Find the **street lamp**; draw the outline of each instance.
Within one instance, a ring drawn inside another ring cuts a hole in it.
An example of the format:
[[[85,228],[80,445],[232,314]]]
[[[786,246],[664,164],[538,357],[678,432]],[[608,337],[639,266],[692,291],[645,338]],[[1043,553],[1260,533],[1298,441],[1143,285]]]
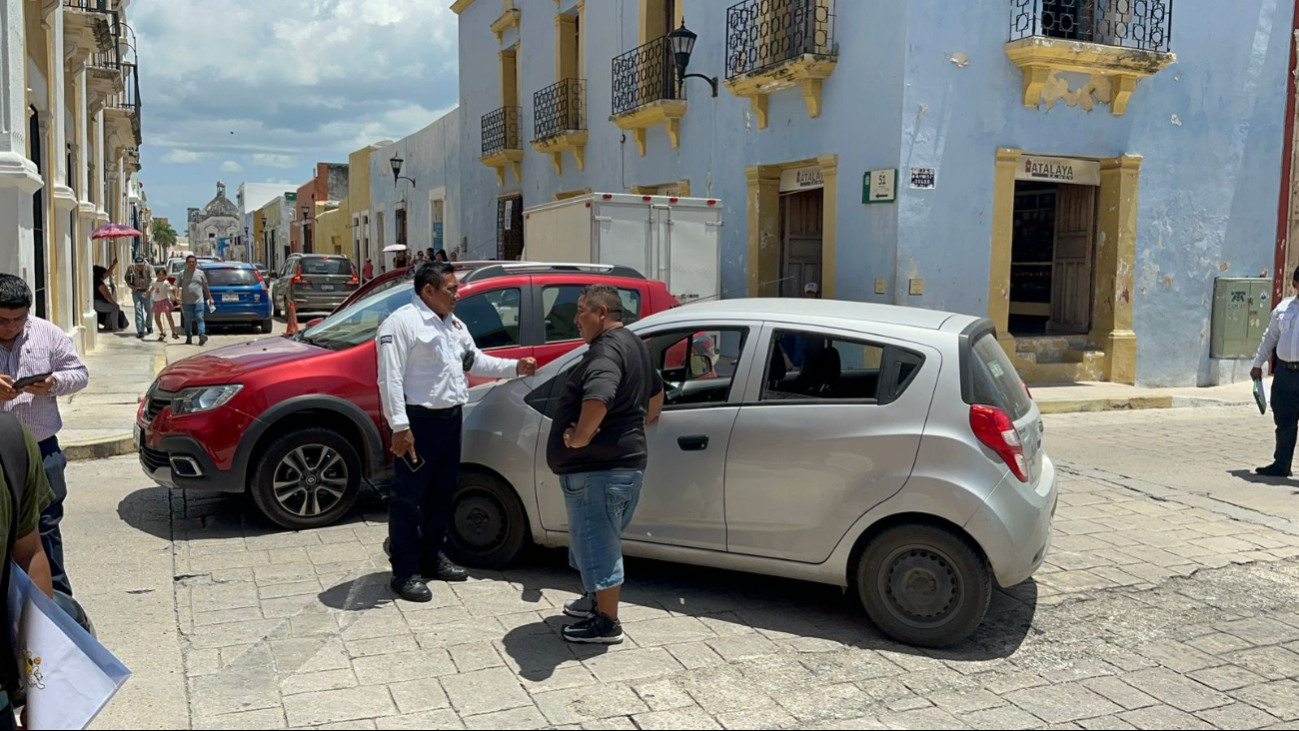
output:
[[[687,74],[686,72],[698,35],[686,28],[683,21],[680,27],[670,32],[667,37],[673,52],[678,71],[680,81],[684,84],[684,80],[691,77],[703,79],[711,85],[713,98],[718,97],[718,77],[710,77],[700,74]]]
[[[394,186],[396,186],[400,180],[408,180],[413,186],[417,185],[415,179],[408,177],[404,177],[400,175],[404,162],[403,158],[397,157],[393,157],[390,161],[394,176]]]

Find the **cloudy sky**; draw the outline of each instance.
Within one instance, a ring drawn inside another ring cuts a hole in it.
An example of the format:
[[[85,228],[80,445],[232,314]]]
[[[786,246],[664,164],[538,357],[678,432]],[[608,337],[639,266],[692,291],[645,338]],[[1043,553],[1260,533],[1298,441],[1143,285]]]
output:
[[[457,101],[456,20],[445,0],[133,0],[127,15],[138,39],[143,107],[142,179],[155,215],[183,223],[187,207],[202,207],[214,196],[216,180],[224,180],[232,199],[240,182],[283,182],[294,188],[310,179],[316,162],[346,162],[348,153],[382,139],[398,139],[420,129],[453,108]]]

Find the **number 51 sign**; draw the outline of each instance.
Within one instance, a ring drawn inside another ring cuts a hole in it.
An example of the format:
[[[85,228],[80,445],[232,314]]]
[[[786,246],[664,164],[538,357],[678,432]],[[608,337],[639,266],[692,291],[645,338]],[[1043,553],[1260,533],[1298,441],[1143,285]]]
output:
[[[896,200],[896,187],[897,169],[892,169],[868,171],[863,177],[862,204],[892,202]]]

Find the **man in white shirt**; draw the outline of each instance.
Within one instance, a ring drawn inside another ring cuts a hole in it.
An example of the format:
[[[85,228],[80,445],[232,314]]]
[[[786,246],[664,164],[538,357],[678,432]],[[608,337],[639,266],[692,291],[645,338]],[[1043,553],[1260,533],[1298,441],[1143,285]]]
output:
[[[411,303],[398,309],[380,327],[377,336],[379,385],[384,414],[391,428],[396,477],[390,501],[389,546],[393,576],[391,587],[400,598],[414,602],[432,601],[428,580],[463,581],[468,577],[464,570],[450,562],[442,553],[458,483],[462,427],[462,408],[468,401],[468,373],[481,377],[498,378],[533,375],[538,367],[535,359],[505,360],[481,353],[464,323],[453,315],[459,289],[454,267],[447,263],[423,262],[415,273],[415,296]]]
[[[1289,477],[1297,438],[1299,434],[1299,306],[1293,296],[1282,301],[1272,313],[1269,325],[1254,361],[1251,377],[1257,382],[1263,375],[1263,365],[1275,358],[1273,370],[1274,377],[1270,400],[1276,426],[1276,448],[1273,464],[1256,469],[1257,474],[1270,477]],[[1292,284],[1299,291],[1299,268],[1294,273]]]

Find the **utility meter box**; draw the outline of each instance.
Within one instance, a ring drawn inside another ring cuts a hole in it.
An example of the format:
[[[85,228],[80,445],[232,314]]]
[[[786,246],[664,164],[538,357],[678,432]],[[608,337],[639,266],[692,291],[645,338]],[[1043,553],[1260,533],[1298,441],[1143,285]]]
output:
[[[1274,304],[1271,296],[1272,280],[1264,278],[1216,278],[1212,312],[1211,345],[1211,357],[1222,359],[1251,359],[1256,353],[1269,323]]]

